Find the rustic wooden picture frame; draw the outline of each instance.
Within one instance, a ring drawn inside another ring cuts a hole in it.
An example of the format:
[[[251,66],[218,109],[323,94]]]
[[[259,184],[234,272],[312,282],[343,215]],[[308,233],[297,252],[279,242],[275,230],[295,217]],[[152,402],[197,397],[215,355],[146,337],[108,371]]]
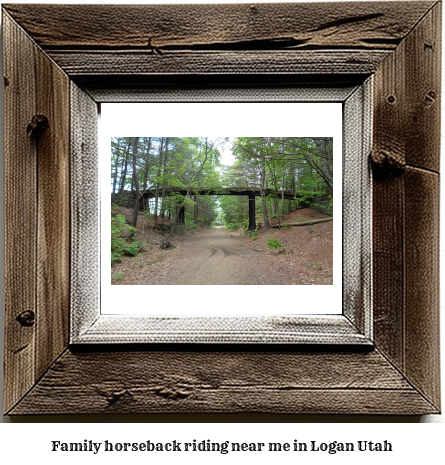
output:
[[[439,378],[438,233],[441,22],[441,2],[410,2],[220,5],[3,5],[3,21],[5,118],[5,229],[6,251],[5,280],[5,368],[4,412],[11,415],[63,413],[330,413],[415,414],[436,413],[440,411]],[[73,119],[96,112],[98,103],[113,100],[117,94],[133,96],[168,88],[177,93],[197,88],[308,87],[358,85],[373,77],[372,148],[368,157],[373,169],[373,209],[372,226],[373,296],[371,345],[223,345],[76,345],[70,344],[70,301],[75,285],[71,281],[72,226],[83,222],[83,209],[70,210],[72,152],[88,164],[96,128],[83,123],[73,128]]]

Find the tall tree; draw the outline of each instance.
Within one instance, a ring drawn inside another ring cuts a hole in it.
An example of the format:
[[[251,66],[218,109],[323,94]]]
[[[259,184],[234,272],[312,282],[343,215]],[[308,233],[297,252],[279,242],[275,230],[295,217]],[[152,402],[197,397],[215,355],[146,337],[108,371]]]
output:
[[[127,148],[124,155],[124,167],[123,167],[120,181],[119,194],[121,195],[123,192],[125,187],[126,181],[127,172],[128,162],[129,153],[131,145],[131,141],[128,137]]]
[[[133,172],[133,178],[135,189],[135,194],[136,200],[134,205],[131,226],[136,227],[138,216],[139,208],[140,210],[141,198],[142,198],[140,192],[138,176],[137,169],[136,159],[138,147],[139,137],[134,137],[133,140],[132,156]]]
[[[154,219],[155,225],[157,224],[158,210],[158,202],[160,187],[161,176],[163,159],[164,141],[164,137],[161,137],[160,140],[159,150],[158,161],[156,179],[155,203]]]

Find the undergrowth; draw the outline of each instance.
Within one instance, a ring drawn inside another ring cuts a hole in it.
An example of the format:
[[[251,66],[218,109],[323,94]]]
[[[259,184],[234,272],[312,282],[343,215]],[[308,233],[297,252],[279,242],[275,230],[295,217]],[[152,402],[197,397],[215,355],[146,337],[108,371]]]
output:
[[[127,224],[124,216],[119,214],[112,218],[111,219],[111,264],[122,257],[124,255],[135,256],[144,248],[143,244],[135,239],[134,236],[137,229]]]

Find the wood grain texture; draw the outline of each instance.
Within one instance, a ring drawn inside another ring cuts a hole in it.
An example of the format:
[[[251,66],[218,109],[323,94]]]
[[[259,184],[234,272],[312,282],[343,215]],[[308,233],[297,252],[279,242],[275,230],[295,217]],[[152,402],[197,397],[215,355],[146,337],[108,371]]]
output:
[[[71,81],[70,85],[71,99],[70,117],[71,137],[71,195],[70,204],[72,216],[71,229],[71,288],[70,343],[77,335],[82,333],[94,323],[100,313],[100,233],[99,229],[100,207],[100,197],[98,141],[98,105],[82,90]]]
[[[35,304],[36,286],[36,224],[37,220],[36,177],[37,162],[35,145],[27,134],[27,127],[35,112],[35,70],[33,64],[35,47],[26,35],[7,15],[3,15],[4,71],[4,98],[5,110],[4,143],[5,167],[5,334],[4,410],[9,410],[35,383],[35,330],[34,317],[22,326],[16,318],[25,312],[36,312]]]
[[[438,177],[440,154],[439,110],[440,61],[440,5],[438,3],[394,53],[383,62],[376,75],[373,155],[378,154],[389,161],[386,169],[375,168],[374,187],[374,331],[376,344],[422,393],[439,406],[439,377],[438,345],[433,342],[438,340],[439,313],[438,298],[438,258],[439,196]]]
[[[6,283],[5,412],[16,415],[49,413],[239,413],[358,413],[410,414],[437,413],[440,409],[438,359],[438,198],[440,87],[440,2],[397,2],[298,4],[145,6],[121,5],[8,5],[4,7],[6,210]],[[154,89],[192,89],[222,85],[260,86],[267,73],[280,73],[278,87],[299,76],[300,82],[327,80],[345,86],[344,74],[356,85],[368,72],[374,73],[373,156],[390,162],[391,170],[375,171],[373,192],[374,276],[374,350],[334,347],[276,350],[230,348],[152,347],[139,351],[118,347],[66,348],[66,223],[66,141],[68,136],[67,113],[67,78],[49,60],[59,61],[77,84],[99,98],[114,99],[113,89],[125,86],[125,91],[146,95]],[[50,124],[40,137],[26,135],[28,124],[40,111]],[[49,249],[53,239],[61,255]],[[54,184],[48,173],[54,169],[57,179]],[[237,69],[236,56],[243,58]]]
[[[403,371],[405,364],[404,355],[405,339],[404,246],[404,182],[399,173],[374,170],[373,189],[373,259],[374,339],[379,348]],[[382,64],[375,75],[373,141],[372,155],[392,160],[392,157],[403,160],[403,167],[406,163],[406,123],[405,119],[406,75],[405,71],[407,58],[405,41]]]
[[[343,307],[343,314],[354,326],[360,333],[365,335],[372,340],[372,239],[371,231],[372,193],[371,175],[368,157],[372,145],[372,115],[373,79],[369,78],[363,85],[358,87],[347,99],[343,105],[343,130],[342,191],[343,257],[342,267],[343,289],[342,301]]]
[[[37,155],[37,183],[38,187],[37,206],[38,214],[37,237],[37,302],[36,323],[37,327],[36,352],[36,376],[40,377],[52,362],[67,346],[69,337],[70,253],[70,215],[69,200],[71,195],[69,178],[70,166],[70,125],[69,110],[70,106],[69,79],[41,50],[37,49],[35,57],[36,75],[36,114],[45,115],[48,121],[48,127],[36,141]]]
[[[405,309],[404,286],[404,264],[403,257],[404,245],[403,222],[404,186],[402,178],[395,179],[374,179],[373,184],[373,280],[374,342],[400,369],[404,369],[404,347]]]
[[[208,75],[155,75],[145,76],[113,75],[77,76],[73,77],[74,81],[98,103],[128,102],[261,102],[268,101],[277,102],[310,101],[343,102],[355,88],[363,83],[363,75],[306,75],[292,74],[220,75],[216,74]]]
[[[7,253],[8,261],[6,268],[7,297],[6,316],[7,327],[5,364],[7,368],[5,387],[5,410],[7,410],[25,394],[66,346],[68,342],[69,295],[69,164],[69,95],[67,91],[69,80],[11,19],[4,14],[4,40],[7,45],[5,56],[5,100],[7,108],[7,116],[5,128],[6,178],[6,248],[17,253]],[[47,120],[50,125],[46,128],[31,128],[36,115]],[[32,322],[19,323],[16,318],[20,313],[33,311]]]
[[[158,54],[148,51],[49,51],[49,56],[54,59],[63,70],[73,77],[85,75],[90,76],[101,75],[172,74],[183,75],[185,68],[189,74],[259,74],[272,73],[287,74],[291,73],[308,74],[369,74],[375,72],[379,64],[390,52],[386,50],[353,50],[345,51],[327,50],[319,51],[291,50],[265,51],[168,51]]]
[[[405,238],[405,279],[406,301],[405,334],[405,371],[408,379],[436,405],[440,407],[440,356],[439,345],[432,342],[439,340],[440,323],[439,318],[439,194],[439,178],[438,174],[415,168],[407,167],[405,175],[405,203],[404,214],[406,227]]]
[[[442,5],[440,1],[406,39],[404,44],[406,56],[406,91],[404,97],[406,108],[405,120],[407,124],[406,145],[406,162],[411,165],[439,172],[440,166],[440,136],[441,96],[441,69]]]
[[[420,18],[433,6],[434,2],[414,2],[324,3],[321,15],[319,4],[315,3],[236,5],[238,4],[196,5],[30,5],[11,4],[3,6],[45,50],[52,48],[84,48],[88,49],[115,48],[162,50],[175,48],[222,49],[235,46],[238,50],[269,48],[273,50],[290,47],[303,48],[355,48],[394,49],[416,24]]]
[[[39,413],[55,414],[60,413],[205,413],[360,413],[411,414],[437,411],[405,381],[402,375],[389,364],[378,352],[358,353],[354,351],[339,352],[334,350],[327,352],[275,352],[265,351],[243,352],[162,351],[136,352],[72,353],[68,351],[60,358],[21,404],[11,412],[16,415]]]
[[[438,3],[391,55],[385,59],[376,74],[375,142],[374,152],[385,152],[395,157],[400,157],[404,163],[438,172],[440,164],[440,146],[439,142],[440,124],[441,55],[441,4]]]
[[[361,345],[370,346],[369,335],[361,333],[353,323],[342,315],[323,317],[307,318],[300,316],[212,317],[161,317],[157,318],[140,316],[123,318],[119,315],[100,315],[98,309],[88,308],[84,305],[74,309],[71,342],[77,344],[153,343],[228,344],[304,344]],[[92,319],[95,324],[88,324]],[[365,313],[366,309],[359,309]]]

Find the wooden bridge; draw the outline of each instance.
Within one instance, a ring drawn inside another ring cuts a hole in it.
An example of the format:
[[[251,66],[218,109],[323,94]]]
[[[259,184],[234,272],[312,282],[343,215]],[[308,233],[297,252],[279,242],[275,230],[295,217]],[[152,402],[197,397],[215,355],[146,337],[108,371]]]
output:
[[[255,197],[260,196],[262,191],[258,188],[236,187],[232,187],[228,188],[207,188],[195,189],[190,192],[190,195],[210,195],[219,196],[224,195],[247,196],[249,200],[249,223],[248,230],[252,231],[256,229],[255,210]],[[271,196],[279,198],[283,198],[293,200],[303,196],[300,194],[295,194],[291,191],[279,191],[271,189],[266,189],[264,192],[266,196]],[[179,194],[184,196],[188,193],[187,189],[167,188],[164,191],[164,195],[168,196],[170,195]],[[176,223],[179,225],[185,225],[185,207],[182,206],[177,215]],[[148,199],[156,197],[156,189],[150,189],[142,192],[142,196],[146,199]],[[128,191],[124,191],[125,196],[131,197],[135,200],[135,193]],[[308,206],[309,202],[307,205],[300,205],[303,207]]]

